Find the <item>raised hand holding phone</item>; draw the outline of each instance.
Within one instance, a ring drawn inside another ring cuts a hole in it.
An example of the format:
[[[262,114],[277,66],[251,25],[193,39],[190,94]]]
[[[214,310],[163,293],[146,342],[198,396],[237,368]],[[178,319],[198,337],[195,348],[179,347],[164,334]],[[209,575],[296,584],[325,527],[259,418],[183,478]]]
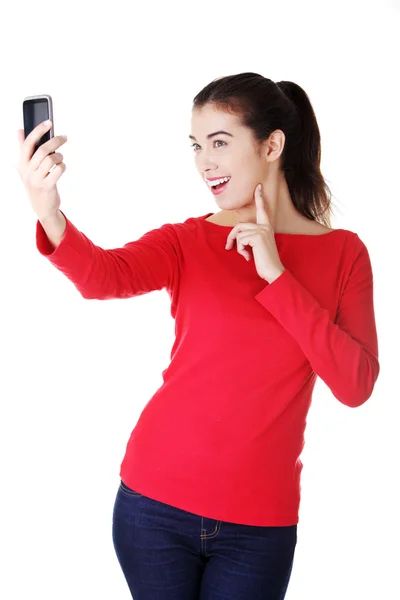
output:
[[[17,131],[20,148],[20,156],[17,168],[29,197],[33,209],[40,221],[57,216],[60,205],[60,198],[57,188],[57,182],[66,169],[66,165],[62,162],[64,157],[61,153],[55,151],[67,141],[67,137],[61,135],[55,136],[43,144],[35,151],[35,145],[51,127],[51,123],[47,124],[42,123],[35,127],[24,139],[24,128]]]

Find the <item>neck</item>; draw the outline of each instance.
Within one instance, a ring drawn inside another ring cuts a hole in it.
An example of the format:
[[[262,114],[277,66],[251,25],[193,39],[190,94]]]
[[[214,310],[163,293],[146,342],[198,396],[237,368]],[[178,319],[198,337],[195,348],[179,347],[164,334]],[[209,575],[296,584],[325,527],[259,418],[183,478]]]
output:
[[[292,201],[285,178],[281,176],[262,182],[262,195],[266,201],[267,211],[273,230],[278,233],[279,232],[291,231],[294,225],[304,221],[311,222],[308,218],[303,216],[295,207]],[[233,225],[239,222],[251,222],[256,223],[256,209],[254,197],[250,203],[238,209],[234,209],[221,211]]]

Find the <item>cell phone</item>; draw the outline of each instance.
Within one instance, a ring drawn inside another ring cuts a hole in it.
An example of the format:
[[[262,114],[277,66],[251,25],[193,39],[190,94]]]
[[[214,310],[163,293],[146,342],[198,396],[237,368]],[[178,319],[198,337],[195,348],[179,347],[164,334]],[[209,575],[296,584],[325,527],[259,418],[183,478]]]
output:
[[[46,132],[35,145],[33,153],[43,144],[51,139],[54,135],[54,125],[53,104],[51,96],[46,94],[30,96],[24,98],[23,103],[23,113],[24,133],[25,139],[35,127],[49,118],[52,122],[51,129]]]

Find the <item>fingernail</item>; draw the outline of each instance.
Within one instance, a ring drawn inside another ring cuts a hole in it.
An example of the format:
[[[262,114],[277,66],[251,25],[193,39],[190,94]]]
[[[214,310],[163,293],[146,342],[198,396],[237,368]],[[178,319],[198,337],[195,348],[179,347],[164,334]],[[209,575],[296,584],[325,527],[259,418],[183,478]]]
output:
[[[44,126],[47,127],[51,124],[51,121],[50,120],[46,120],[44,123]]]

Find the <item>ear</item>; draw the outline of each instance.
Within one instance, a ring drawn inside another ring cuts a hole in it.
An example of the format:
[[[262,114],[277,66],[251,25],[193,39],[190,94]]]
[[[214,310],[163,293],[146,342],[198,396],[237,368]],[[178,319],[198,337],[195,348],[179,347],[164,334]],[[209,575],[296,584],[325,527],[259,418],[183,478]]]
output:
[[[278,159],[281,155],[285,147],[286,137],[283,131],[278,129],[271,133],[268,139],[265,143],[266,144],[265,149],[266,154],[265,155],[267,162],[272,162]]]

